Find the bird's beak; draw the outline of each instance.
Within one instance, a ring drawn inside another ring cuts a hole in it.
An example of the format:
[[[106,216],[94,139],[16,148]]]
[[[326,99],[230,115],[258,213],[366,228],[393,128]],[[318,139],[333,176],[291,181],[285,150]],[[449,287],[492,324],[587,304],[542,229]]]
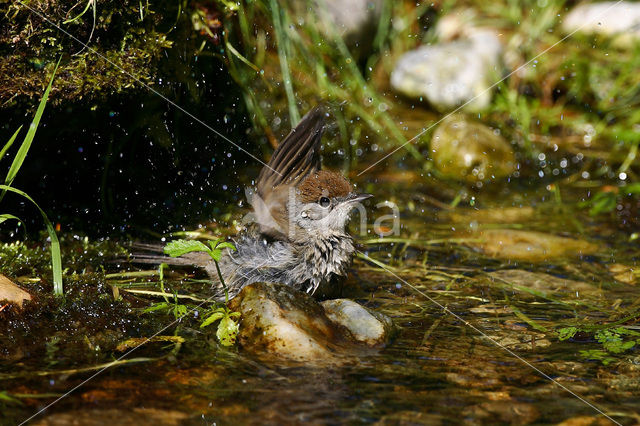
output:
[[[351,203],[355,203],[360,202],[369,198],[373,197],[373,195],[364,193],[362,194],[352,193],[347,196],[345,201],[347,201]]]

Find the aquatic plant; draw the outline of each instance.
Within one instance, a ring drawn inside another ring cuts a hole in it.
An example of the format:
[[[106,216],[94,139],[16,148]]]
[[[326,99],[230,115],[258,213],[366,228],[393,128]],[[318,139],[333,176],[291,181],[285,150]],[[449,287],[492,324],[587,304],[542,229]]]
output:
[[[228,290],[221,273],[218,263],[222,256],[222,250],[227,248],[235,251],[235,246],[231,243],[227,242],[223,242],[223,237],[209,242],[208,246],[201,242],[196,240],[175,240],[168,243],[164,249],[165,254],[175,258],[189,253],[198,252],[203,252],[208,254],[212,259],[216,267],[217,273],[225,292],[225,304],[222,306],[215,306],[208,311],[200,325],[201,328],[208,326],[219,320],[216,334],[220,342],[224,346],[230,346],[235,343],[237,334],[239,330],[239,324],[233,319],[239,317],[240,313],[231,311],[227,306],[229,299]]]
[[[605,365],[618,359],[613,356],[621,354],[635,347],[640,343],[640,331],[620,326],[605,326],[599,329],[594,330],[593,326],[588,326],[582,327],[576,326],[566,327],[558,329],[558,339],[561,341],[572,339],[579,333],[584,333],[592,336],[602,347],[602,349],[597,349],[581,350],[580,354],[583,358],[601,361]]]
[[[23,140],[18,150],[14,156],[3,184],[1,186],[0,201],[2,201],[7,192],[16,194],[28,200],[38,209],[41,214],[50,238],[51,259],[53,275],[54,293],[59,296],[63,295],[62,265],[59,240],[58,240],[55,229],[44,211],[28,194],[12,186],[15,179],[27,155],[33,141],[46,105],[56,72],[60,62],[59,60],[53,71],[51,78],[38,106],[35,115]],[[1,161],[16,139],[22,128],[22,125],[11,137],[0,152],[0,161]],[[10,220],[15,220],[21,223],[21,219],[11,214],[5,213],[0,215],[0,223]]]

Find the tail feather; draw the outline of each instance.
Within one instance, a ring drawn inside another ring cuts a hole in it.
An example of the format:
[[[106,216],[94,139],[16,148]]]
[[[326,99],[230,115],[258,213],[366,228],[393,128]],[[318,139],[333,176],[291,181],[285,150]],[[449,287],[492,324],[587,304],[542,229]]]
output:
[[[162,263],[178,266],[193,266],[203,268],[209,263],[210,257],[205,253],[189,253],[179,257],[171,257],[163,254],[163,246],[156,244],[150,244],[135,242],[131,244],[132,254],[130,258],[130,262],[136,264],[153,264],[158,265]]]

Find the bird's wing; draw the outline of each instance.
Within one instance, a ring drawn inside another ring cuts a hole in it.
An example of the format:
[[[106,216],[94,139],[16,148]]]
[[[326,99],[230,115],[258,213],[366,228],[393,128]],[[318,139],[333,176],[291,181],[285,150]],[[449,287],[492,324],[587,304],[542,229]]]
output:
[[[299,123],[285,138],[278,146],[267,165],[261,170],[257,182],[257,189],[260,196],[283,184],[290,184],[302,178],[312,171],[317,171],[321,169],[320,154],[320,145],[324,124],[324,113],[320,108],[316,107],[306,114]]]
[[[251,202],[254,210],[256,222],[260,225],[261,232],[269,235],[278,239],[285,239],[288,232],[288,215],[287,205],[289,194],[289,189],[293,187],[311,172],[319,171],[321,167],[320,152],[321,140],[324,124],[324,113],[320,108],[316,107],[306,114],[299,123],[285,138],[278,146],[268,164],[261,170],[257,182],[257,191]]]

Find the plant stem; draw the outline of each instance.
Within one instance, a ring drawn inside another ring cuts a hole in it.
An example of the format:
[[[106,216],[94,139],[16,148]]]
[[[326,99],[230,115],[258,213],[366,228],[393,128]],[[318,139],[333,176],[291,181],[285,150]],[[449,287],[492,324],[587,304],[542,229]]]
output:
[[[229,298],[228,289],[225,283],[223,278],[217,261],[214,260],[214,261],[218,275],[225,292],[225,303],[226,305],[229,301]]]

